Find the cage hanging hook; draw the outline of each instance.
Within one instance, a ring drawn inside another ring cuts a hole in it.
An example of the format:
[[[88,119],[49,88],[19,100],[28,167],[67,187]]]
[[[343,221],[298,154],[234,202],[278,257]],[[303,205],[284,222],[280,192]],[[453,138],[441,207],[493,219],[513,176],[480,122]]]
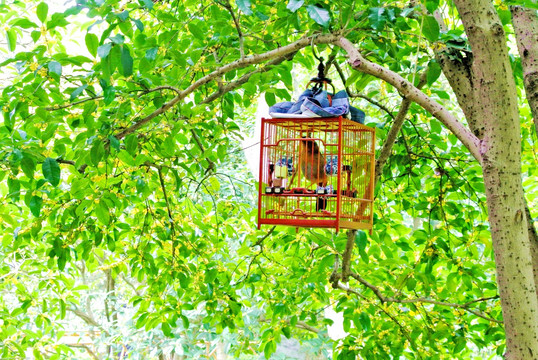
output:
[[[314,40],[317,36],[317,34],[316,34],[312,36],[311,43],[311,47],[314,58],[319,61],[318,70],[318,76],[316,76],[320,79],[324,79],[325,77],[325,66],[323,62],[324,58],[318,55],[316,52],[314,44]]]
[[[314,41],[317,36],[317,34],[314,34],[311,39],[311,44],[312,52],[315,58],[319,61],[323,61],[323,58],[320,59],[320,58],[316,53],[314,45]]]

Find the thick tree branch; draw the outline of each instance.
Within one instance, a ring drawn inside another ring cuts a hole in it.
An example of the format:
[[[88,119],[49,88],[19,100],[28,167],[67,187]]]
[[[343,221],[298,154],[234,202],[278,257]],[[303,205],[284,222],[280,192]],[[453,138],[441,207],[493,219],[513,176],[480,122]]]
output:
[[[469,150],[476,160],[482,163],[482,155],[480,151],[480,140],[473,134],[444,107],[422,92],[401,76],[396,73],[377,64],[371,62],[365,59],[348,39],[341,37],[336,43],[348,53],[350,65],[355,69],[374,76],[387,82],[396,87],[403,96],[418,104],[428,111],[448,128]]]
[[[120,139],[134,132],[156,117],[166,112],[187,96],[202,86],[228,72],[252,65],[261,63],[271,59],[293,53],[307,46],[311,45],[312,42],[316,44],[336,42],[338,36],[333,34],[328,34],[312,37],[306,37],[290,44],[264,53],[246,57],[235,61],[221,67],[196,81],[171,100],[163,105],[159,108],[136,123],[115,135],[116,138]]]
[[[297,327],[301,329],[309,331],[317,334],[318,332],[319,334],[320,330],[314,327],[309,325],[302,321],[297,321],[296,326]],[[285,320],[287,324],[291,324],[289,320]]]

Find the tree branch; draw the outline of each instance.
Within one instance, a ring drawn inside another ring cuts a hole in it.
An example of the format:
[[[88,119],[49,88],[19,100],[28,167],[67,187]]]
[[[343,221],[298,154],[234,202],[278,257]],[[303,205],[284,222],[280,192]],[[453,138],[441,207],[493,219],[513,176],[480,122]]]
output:
[[[84,99],[74,102],[62,105],[55,106],[49,107],[45,107],[45,110],[50,111],[55,111],[67,108],[84,103],[90,101],[103,99],[103,96],[95,96],[97,97],[93,97]]]
[[[115,135],[116,138],[120,139],[137,130],[156,117],[164,113],[178,103],[187,96],[205,84],[228,72],[254,64],[258,64],[271,59],[293,53],[304,47],[311,45],[312,42],[317,44],[334,42],[338,39],[337,35],[330,34],[320,35],[312,37],[306,37],[285,46],[264,53],[246,57],[232,62],[219,68],[207,75],[197,80],[171,100],[163,105],[159,108],[136,123]]]
[[[321,331],[320,330],[314,327],[307,324],[303,321],[297,321],[295,327],[312,332],[317,334]],[[261,321],[266,323],[270,323],[272,321],[269,319],[262,319]],[[291,322],[288,320],[283,320],[287,323],[285,324],[291,325]]]
[[[378,181],[383,171],[383,168],[392,151],[393,146],[396,140],[397,136],[400,131],[402,127],[406,117],[409,109],[412,102],[409,98],[404,98],[401,103],[399,111],[387,135],[387,137],[376,161],[375,175],[374,182],[374,186]],[[427,70],[421,73],[419,82],[416,88],[420,89],[426,84],[427,80]]]
[[[356,70],[372,75],[389,83],[398,89],[401,94],[420,105],[446,126],[467,148],[477,161],[482,162],[482,155],[480,149],[480,140],[472,133],[455,117],[444,107],[422,92],[401,76],[396,73],[377,64],[371,62],[365,59],[348,39],[341,37],[335,43],[348,53],[350,65]]]
[[[374,187],[375,187],[383,171],[384,166],[391,153],[392,149],[397,137],[397,135],[400,131],[407,114],[412,101],[408,98],[403,98],[399,111],[395,119],[384,143],[378,159],[376,161],[376,165],[374,183]],[[351,255],[353,250],[356,233],[356,229],[348,231],[346,246],[342,258],[342,275],[341,277],[343,282],[347,282],[350,272]],[[424,71],[420,76],[418,87],[418,89],[425,85],[427,77],[427,71]],[[336,279],[331,274],[331,279]]]
[[[278,57],[270,61],[266,65],[262,66],[251,72],[244,75],[237,80],[229,83],[219,88],[220,89],[202,101],[200,104],[206,104],[215,100],[224,94],[237,88],[246,83],[254,74],[261,73],[265,72],[271,69],[271,67],[279,64],[286,60],[291,60],[293,53]]]
[[[226,4],[220,4],[225,7],[231,15],[237,31],[239,40],[239,44],[240,56],[242,60],[245,56],[244,45],[244,37],[240,27],[239,21],[234,12],[228,0]]]
[[[347,283],[350,273],[350,266],[353,247],[356,235],[356,230],[349,230],[347,234],[347,238],[346,245],[344,252],[342,256],[342,274],[341,278],[343,282]]]
[[[497,323],[502,324],[503,322],[492,318],[481,312],[470,308],[470,305],[478,302],[491,300],[499,298],[497,296],[478,299],[463,304],[459,304],[440,301],[424,298],[400,299],[392,297],[385,297],[382,293],[380,289],[367,281],[359,275],[351,272],[349,275],[368,288],[373,291],[377,298],[383,303],[398,303],[402,304],[415,303],[426,303],[441,306],[456,308],[462,309],[486,320]],[[362,298],[366,298],[363,294],[349,287],[338,285],[338,288],[354,294]]]
[[[75,348],[80,348],[85,349],[92,358],[96,360],[100,360],[100,357],[99,357],[90,349],[88,345],[84,344],[79,344],[73,343],[75,344],[66,344],[67,346]]]
[[[109,335],[108,331],[105,330],[94,318],[87,314],[73,307],[74,308],[69,308],[67,309],[80,318],[87,324],[91,326],[99,328],[102,331],[108,335]]]

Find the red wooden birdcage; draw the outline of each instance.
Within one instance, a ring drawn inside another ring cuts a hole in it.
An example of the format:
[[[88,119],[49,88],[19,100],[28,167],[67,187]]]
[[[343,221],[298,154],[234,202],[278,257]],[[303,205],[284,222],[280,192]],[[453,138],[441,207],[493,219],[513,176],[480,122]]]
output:
[[[263,224],[329,228],[341,229],[371,229],[373,221],[373,198],[375,155],[375,129],[341,117],[331,118],[291,118],[262,119],[260,155],[260,178],[258,212],[258,228]]]

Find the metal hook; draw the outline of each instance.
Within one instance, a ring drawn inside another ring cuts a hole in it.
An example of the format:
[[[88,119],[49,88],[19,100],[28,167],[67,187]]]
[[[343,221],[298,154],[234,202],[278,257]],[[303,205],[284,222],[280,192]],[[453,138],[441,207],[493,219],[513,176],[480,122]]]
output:
[[[322,57],[321,60],[320,59],[320,57],[316,54],[314,44],[314,40],[317,36],[317,34],[316,34],[312,36],[311,42],[311,46],[312,52],[314,56],[318,61],[324,61]]]

